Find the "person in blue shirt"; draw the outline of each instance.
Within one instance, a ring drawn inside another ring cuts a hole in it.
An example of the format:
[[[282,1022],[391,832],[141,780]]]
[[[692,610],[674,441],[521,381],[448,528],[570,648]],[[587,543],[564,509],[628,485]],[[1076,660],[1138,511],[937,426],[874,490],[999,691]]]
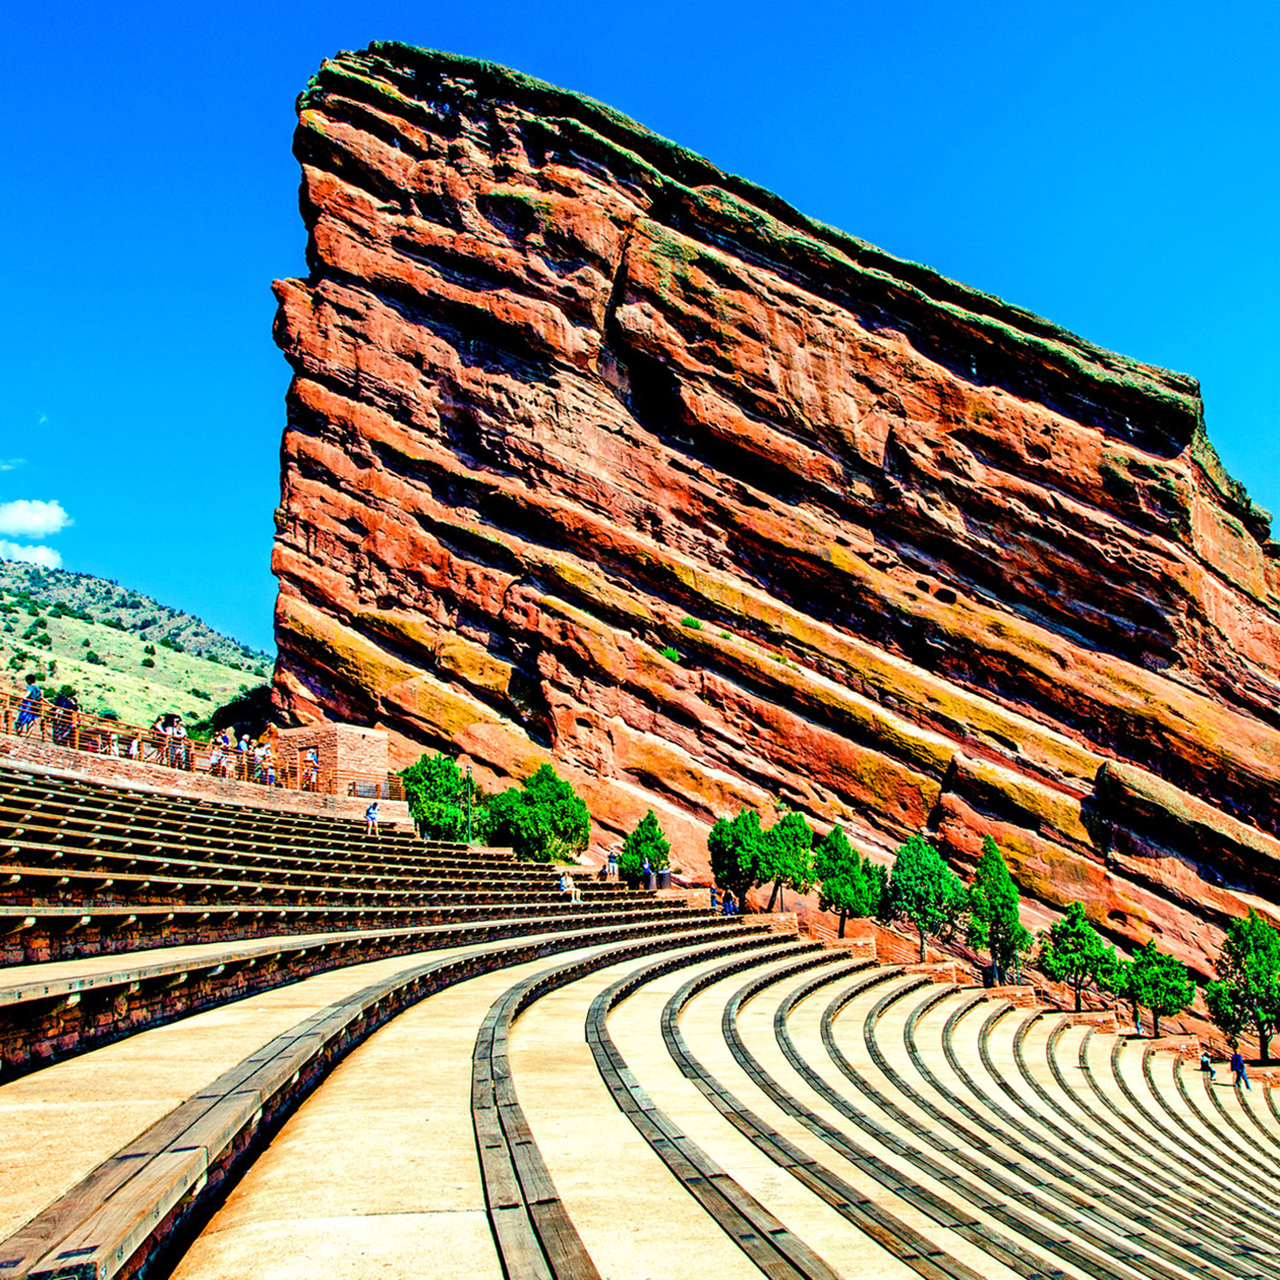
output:
[[[1230,1069],[1234,1076],[1233,1084],[1237,1089],[1242,1082],[1246,1089],[1251,1091],[1251,1086],[1248,1079],[1244,1059],[1237,1048],[1233,1053],[1230,1060]]]
[[[34,674],[28,674],[26,678],[27,686],[26,694],[20,705],[18,717],[15,728],[16,733],[21,734],[27,731],[40,718],[40,708],[43,698],[41,689],[36,685]]]

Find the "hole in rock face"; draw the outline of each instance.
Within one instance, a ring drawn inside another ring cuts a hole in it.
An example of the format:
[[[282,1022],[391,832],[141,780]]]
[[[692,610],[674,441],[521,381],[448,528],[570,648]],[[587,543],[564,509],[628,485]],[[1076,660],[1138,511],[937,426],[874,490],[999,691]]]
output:
[[[506,470],[506,456],[493,445],[498,433],[492,439],[475,407],[462,401],[450,401],[440,404],[439,422],[448,445],[460,462],[474,470],[492,468]]]
[[[534,742],[543,747],[551,747],[553,722],[541,681],[519,668],[512,673],[507,692],[508,702],[518,721]]]
[[[522,241],[539,228],[540,220],[537,212],[528,199],[516,195],[497,192],[482,194],[477,200],[477,207],[486,219],[511,240],[517,242]]]

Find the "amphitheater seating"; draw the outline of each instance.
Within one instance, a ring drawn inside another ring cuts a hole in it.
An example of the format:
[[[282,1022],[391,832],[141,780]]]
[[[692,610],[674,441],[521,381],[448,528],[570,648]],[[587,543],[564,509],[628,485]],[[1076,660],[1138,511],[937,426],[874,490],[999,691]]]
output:
[[[1112,1025],[1038,1006],[1030,989],[983,991],[956,964],[885,965],[859,951],[799,938],[780,921],[718,918],[683,903],[584,879],[585,903],[573,908],[549,887],[549,872],[496,851],[425,845],[407,831],[367,838],[360,823],[105,789],[70,779],[0,770],[0,909],[15,925],[1,978],[0,1275],[38,1278],[172,1274],[182,1280],[242,1275],[433,1275],[584,1280],[609,1276],[929,1277],[1222,1278],[1280,1276],[1280,1109],[1260,1080],[1248,1094],[1196,1070],[1190,1045],[1118,1035]]]

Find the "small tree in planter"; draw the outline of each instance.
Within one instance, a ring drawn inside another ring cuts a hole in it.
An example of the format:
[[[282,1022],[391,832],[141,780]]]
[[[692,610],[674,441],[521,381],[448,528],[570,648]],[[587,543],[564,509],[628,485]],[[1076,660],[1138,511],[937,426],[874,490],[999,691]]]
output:
[[[1234,1044],[1247,1027],[1258,1036],[1261,1061],[1269,1061],[1269,1042],[1280,1021],[1280,933],[1251,909],[1247,918],[1233,920],[1228,926],[1222,952],[1216,966],[1220,979],[1205,985],[1206,1004],[1214,1022]]]
[[[813,873],[812,860],[813,830],[802,814],[792,811],[784,814],[774,826],[765,832],[761,847],[760,880],[764,882],[773,881],[773,887],[766,911],[772,912],[784,885],[791,887],[799,893],[805,893],[812,887]]]
[[[861,856],[850,844],[842,828],[837,825],[814,848],[813,873],[820,886],[820,909],[840,914],[839,936],[844,938],[847,918],[875,917],[881,914],[887,890],[888,876],[887,868]]]
[[[1085,916],[1081,902],[1072,902],[1064,917],[1039,935],[1038,965],[1050,979],[1067,984],[1073,992],[1075,1012],[1081,1012],[1083,993],[1090,988],[1114,989],[1118,960],[1114,948],[1107,945]]]
[[[667,868],[670,846],[651,808],[626,839],[618,858],[618,876],[632,884],[638,883],[643,873],[644,862],[648,859],[651,870],[656,871]]]
[[[711,828],[707,840],[712,875],[716,883],[731,890],[741,905],[745,906],[747,892],[762,880],[764,830],[760,826],[759,816],[754,810],[743,809],[733,819],[721,818]]]
[[[918,929],[921,963],[926,958],[926,941],[929,936],[949,937],[967,909],[967,895],[963,883],[947,865],[934,846],[922,837],[914,835],[897,850],[888,885],[887,909],[891,917],[908,920]]]
[[[1160,1018],[1174,1016],[1188,1007],[1195,998],[1196,987],[1186,967],[1173,956],[1158,949],[1152,940],[1135,951],[1132,962],[1127,967],[1128,987],[1135,1009],[1140,1003],[1150,1009],[1153,1017],[1153,1035],[1160,1036]]]
[[[977,865],[974,881],[969,890],[969,920],[967,933],[969,944],[978,949],[987,949],[991,957],[994,981],[999,985],[1007,971],[1017,966],[1020,958],[1031,946],[1032,936],[1020,921],[1020,895],[997,845],[991,835],[983,838],[983,853]]]
[[[560,778],[549,764],[543,764],[526,782],[522,788],[510,788],[490,798],[486,826],[488,839],[495,844],[510,845],[519,857],[539,862],[572,857],[586,848],[590,833],[590,815],[585,804],[568,783]]]

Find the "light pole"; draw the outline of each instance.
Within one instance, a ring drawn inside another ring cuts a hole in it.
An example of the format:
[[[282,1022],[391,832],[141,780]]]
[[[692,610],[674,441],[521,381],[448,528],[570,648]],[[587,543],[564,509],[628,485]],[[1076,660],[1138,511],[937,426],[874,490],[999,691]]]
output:
[[[467,842],[469,846],[472,841],[472,769],[470,762],[467,767]]]

